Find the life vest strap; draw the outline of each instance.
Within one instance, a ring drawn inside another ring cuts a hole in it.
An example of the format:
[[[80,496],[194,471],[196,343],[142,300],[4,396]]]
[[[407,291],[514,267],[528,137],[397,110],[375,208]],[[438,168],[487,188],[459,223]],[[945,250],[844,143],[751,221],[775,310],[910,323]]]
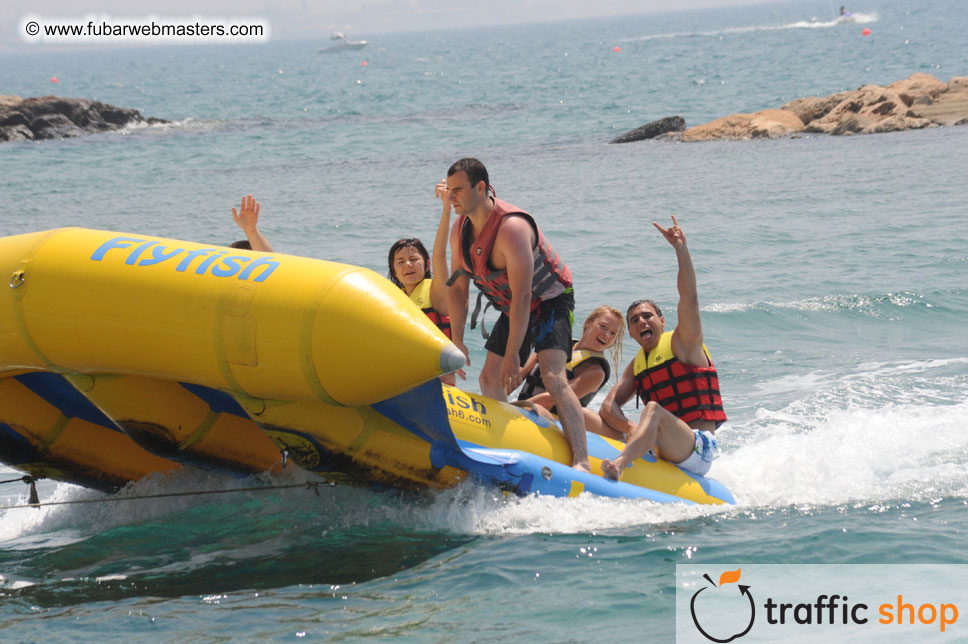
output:
[[[489,298],[482,312],[482,300],[485,295],[483,291],[479,291],[474,310],[471,317],[471,330],[477,327],[479,315],[481,319],[481,333],[484,340],[489,338],[490,334],[486,329],[483,320],[483,315],[486,313],[487,309],[492,307],[493,305]]]
[[[473,274],[467,271],[462,268],[457,268],[453,273],[447,281],[446,286],[450,287],[462,276],[467,276],[473,279]]]

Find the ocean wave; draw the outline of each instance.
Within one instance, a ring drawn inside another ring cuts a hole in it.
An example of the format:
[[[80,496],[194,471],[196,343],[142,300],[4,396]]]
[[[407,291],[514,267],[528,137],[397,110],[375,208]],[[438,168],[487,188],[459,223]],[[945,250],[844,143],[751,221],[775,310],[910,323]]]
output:
[[[847,374],[813,373],[763,385],[764,390],[805,388],[812,391],[780,409],[757,409],[754,419],[726,427],[721,440],[726,449],[713,474],[728,485],[743,505],[768,506],[807,504],[827,506],[848,503],[876,503],[898,499],[922,501],[939,496],[963,496],[968,486],[968,435],[964,431],[964,419],[968,411],[968,358],[957,358],[863,363]]]
[[[896,500],[919,501],[960,494],[968,483],[968,434],[964,433],[963,419],[968,411],[968,404],[956,405],[903,405],[830,411],[813,418],[785,413],[771,414],[756,421],[760,427],[746,444],[725,454],[716,464],[715,476],[732,489],[743,506],[787,506],[794,505],[833,506],[849,503],[873,504]]]
[[[875,295],[853,294],[837,294],[806,298],[789,301],[777,301],[771,300],[752,303],[717,303],[702,306],[702,311],[713,313],[742,313],[754,311],[772,312],[776,309],[780,309],[809,312],[851,311],[878,318],[889,309],[919,307],[929,309],[938,307],[921,294],[909,291]]]

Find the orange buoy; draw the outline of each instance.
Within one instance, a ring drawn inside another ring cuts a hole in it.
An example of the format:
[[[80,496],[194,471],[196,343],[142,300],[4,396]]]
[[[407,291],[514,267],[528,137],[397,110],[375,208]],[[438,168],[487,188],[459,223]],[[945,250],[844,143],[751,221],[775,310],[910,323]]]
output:
[[[57,83],[59,82],[57,78],[58,77],[51,77],[50,80],[51,83]]]
[[[613,47],[613,52],[620,52],[621,50],[622,49],[618,46],[614,46],[616,47]]]
[[[862,31],[862,36],[869,36],[871,33],[870,29],[868,28],[864,28]]]

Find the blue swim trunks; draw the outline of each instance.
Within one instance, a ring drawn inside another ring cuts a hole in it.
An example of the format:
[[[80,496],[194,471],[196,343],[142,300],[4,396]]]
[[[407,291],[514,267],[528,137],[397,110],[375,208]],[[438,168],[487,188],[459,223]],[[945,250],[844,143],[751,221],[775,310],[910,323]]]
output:
[[[695,440],[694,452],[686,459],[676,465],[684,470],[701,476],[706,474],[709,470],[713,461],[718,453],[718,443],[712,432],[697,429],[693,429]]]

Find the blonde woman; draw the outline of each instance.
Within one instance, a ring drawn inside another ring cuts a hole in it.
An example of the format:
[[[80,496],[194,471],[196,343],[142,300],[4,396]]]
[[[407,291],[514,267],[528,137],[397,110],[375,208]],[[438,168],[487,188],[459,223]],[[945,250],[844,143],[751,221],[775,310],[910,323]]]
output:
[[[600,306],[592,311],[585,320],[581,337],[572,345],[572,357],[566,365],[566,374],[570,386],[584,409],[607,382],[612,369],[617,363],[620,354],[624,329],[624,319],[620,311],[610,306]],[[552,412],[556,411],[550,394],[546,391],[537,362],[537,354],[532,354],[521,371],[524,384],[519,395],[518,401],[540,406]],[[585,411],[586,421],[591,415],[598,416]],[[604,353],[610,350],[611,359]]]

